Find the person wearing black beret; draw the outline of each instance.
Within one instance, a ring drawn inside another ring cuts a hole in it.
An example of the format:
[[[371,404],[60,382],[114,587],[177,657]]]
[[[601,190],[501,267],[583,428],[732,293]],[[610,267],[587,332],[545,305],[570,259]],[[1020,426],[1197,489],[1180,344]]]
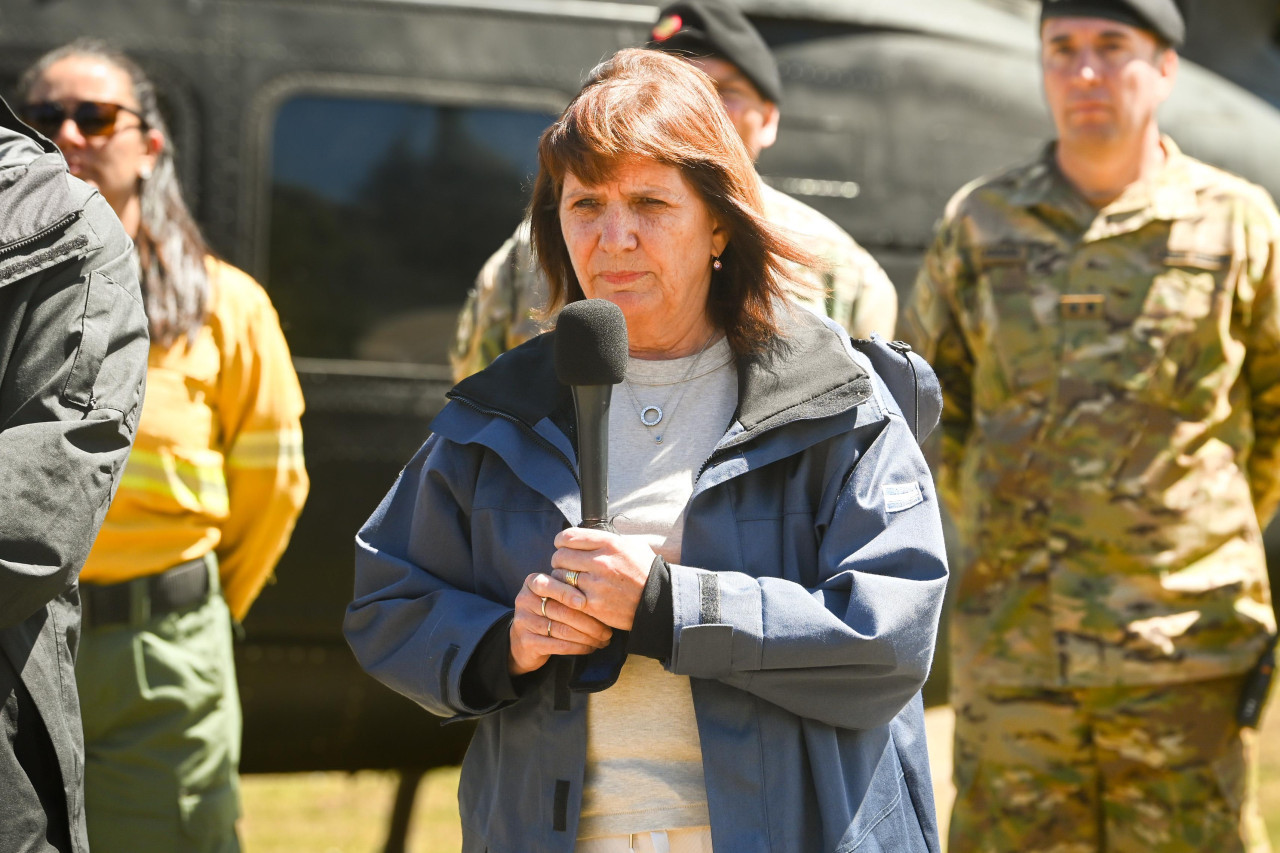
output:
[[[710,76],[715,83],[729,117],[754,160],[776,142],[781,114],[779,106],[783,98],[780,72],[775,58],[759,33],[739,10],[725,0],[684,0],[662,7],[647,46],[682,58]],[[778,222],[801,232],[812,231],[799,223]],[[783,215],[800,215],[817,213],[806,207],[803,212],[787,209]]]
[[[970,561],[958,568],[950,630],[956,797],[949,830],[949,853],[1177,853],[1256,853],[1269,849],[1256,801],[1256,721],[1266,695],[1276,633],[1262,534],[1280,502],[1280,214],[1266,190],[1186,155],[1159,129],[1158,110],[1174,89],[1186,23],[1175,0],[1044,0],[1040,27],[1042,84],[1058,137],[1035,160],[965,186],[950,202],[903,314],[898,335],[935,366],[945,396],[937,479]]]
[[[1185,42],[1186,32],[1185,16],[1177,0],[1042,0],[1041,24],[1052,18],[1070,17],[1081,18],[1096,18],[1117,21],[1154,34],[1164,46],[1178,48]]]

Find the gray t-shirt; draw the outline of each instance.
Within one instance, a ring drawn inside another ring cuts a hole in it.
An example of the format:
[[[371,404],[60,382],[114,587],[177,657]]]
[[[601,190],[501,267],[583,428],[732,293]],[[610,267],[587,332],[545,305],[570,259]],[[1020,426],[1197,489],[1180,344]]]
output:
[[[727,341],[722,338],[697,356],[668,360],[629,360],[627,383],[614,390],[610,411],[609,509],[620,534],[643,536],[654,550],[672,564],[680,561],[684,514],[697,474],[730,423],[737,404],[737,371]],[[631,655],[614,687],[589,697],[587,763],[579,838],[703,826],[710,824],[700,748],[688,677],[669,674],[656,660]],[[653,427],[642,424],[641,413],[648,405],[660,406],[664,417]]]

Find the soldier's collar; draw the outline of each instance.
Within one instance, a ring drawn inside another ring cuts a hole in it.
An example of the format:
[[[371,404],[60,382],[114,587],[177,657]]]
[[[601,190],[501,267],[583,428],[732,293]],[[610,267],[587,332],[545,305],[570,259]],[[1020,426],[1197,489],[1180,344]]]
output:
[[[1061,173],[1055,160],[1056,142],[1049,142],[1043,148],[1040,156],[1023,174],[1011,194],[1012,203],[1028,209],[1037,209],[1056,217],[1066,216],[1083,230],[1098,212],[1075,190]]]
[[[1117,199],[1101,210],[1098,214],[1110,218],[1146,211],[1152,221],[1172,221],[1193,217],[1197,211],[1196,187],[1189,171],[1189,160],[1170,137],[1162,135],[1161,139],[1166,155],[1166,163],[1150,182],[1132,185]]]
[[[1123,217],[1145,210],[1147,220],[1173,221],[1194,216],[1197,210],[1197,186],[1190,169],[1190,160],[1170,137],[1166,135],[1161,137],[1167,160],[1164,166],[1150,183],[1132,186],[1117,199],[1101,210],[1096,209],[1074,189],[1058,169],[1055,158],[1056,142],[1050,142],[1044,148],[1041,156],[1026,173],[1012,197],[1014,203],[1030,208],[1042,205],[1077,219],[1083,227],[1096,217]]]
[[[1030,207],[1046,202],[1053,194],[1061,180],[1054,159],[1056,143],[1050,142],[1045,145],[1039,158],[1029,167],[1015,187],[1010,197],[1011,202],[1020,206]]]

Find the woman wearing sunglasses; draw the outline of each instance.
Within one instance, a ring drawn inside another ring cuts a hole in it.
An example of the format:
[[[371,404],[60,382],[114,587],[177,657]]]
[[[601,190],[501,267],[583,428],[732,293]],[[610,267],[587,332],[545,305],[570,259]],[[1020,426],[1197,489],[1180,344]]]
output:
[[[146,394],[135,443],[116,496],[80,577],[85,626],[76,669],[86,740],[85,801],[91,850],[98,852],[237,851],[238,765],[241,718],[231,651],[231,618],[242,619],[286,544],[309,485],[300,456],[302,397],[278,320],[264,291],[250,277],[213,257],[181,196],[171,143],[153,85],[133,61],[98,42],[80,40],[39,58],[19,83],[23,119],[58,145],[75,175],[100,190],[134,240],[151,340]]]

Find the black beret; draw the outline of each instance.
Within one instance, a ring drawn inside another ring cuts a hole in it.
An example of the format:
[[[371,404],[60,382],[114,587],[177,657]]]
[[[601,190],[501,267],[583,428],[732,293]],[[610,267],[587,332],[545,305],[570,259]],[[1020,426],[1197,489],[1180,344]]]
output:
[[[669,4],[660,10],[659,19],[652,31],[648,47],[677,54],[725,59],[739,69],[765,99],[777,103],[781,101],[782,92],[781,79],[777,64],[767,45],[742,12],[725,0],[685,0]]]
[[[1180,47],[1185,41],[1186,29],[1185,18],[1177,0],[1042,0],[1042,10],[1041,21],[1055,17],[1097,17],[1119,21],[1151,32],[1175,47]]]

